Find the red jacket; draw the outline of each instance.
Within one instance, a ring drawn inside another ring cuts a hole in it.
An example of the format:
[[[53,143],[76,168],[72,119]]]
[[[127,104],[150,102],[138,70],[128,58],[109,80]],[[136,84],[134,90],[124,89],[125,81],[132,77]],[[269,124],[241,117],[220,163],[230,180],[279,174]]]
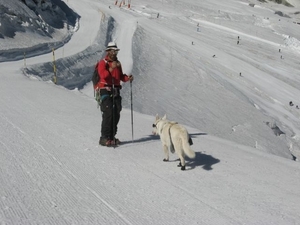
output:
[[[115,68],[114,68],[112,72],[108,72],[110,71],[108,70],[111,65],[112,61],[111,62],[107,56],[99,62],[98,67],[98,72],[100,79],[100,80],[96,86],[94,88],[96,89],[106,87],[112,87],[113,83],[115,87],[121,87],[121,81],[126,82],[130,79],[129,78],[126,74],[123,74],[121,63],[118,60],[118,66]]]

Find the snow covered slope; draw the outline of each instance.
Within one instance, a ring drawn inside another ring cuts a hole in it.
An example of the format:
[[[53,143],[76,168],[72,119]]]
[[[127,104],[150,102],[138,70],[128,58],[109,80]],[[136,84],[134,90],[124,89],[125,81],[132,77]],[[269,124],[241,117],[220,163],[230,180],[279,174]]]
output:
[[[124,104],[117,136],[125,143],[116,149],[97,146],[100,133],[101,114],[92,96],[92,88],[90,82],[80,90],[69,90],[28,73],[24,77],[23,72],[43,70],[51,78],[52,53],[19,61],[0,63],[0,181],[0,224],[7,224],[283,224],[298,224],[300,220],[298,210],[300,206],[300,163],[292,160],[291,152],[296,156],[299,133],[299,111],[296,107],[299,94],[299,71],[297,42],[300,38],[294,20],[280,17],[266,4],[255,2],[261,7],[250,7],[247,1],[228,1],[224,4],[217,1],[171,1],[141,0],[129,10],[125,7],[119,8],[110,1],[82,0],[68,1],[69,6],[81,16],[79,29],[65,46],[55,51],[55,55],[60,64],[69,63],[70,71],[58,70],[59,79],[63,80],[65,86],[76,84],[83,87],[84,81],[74,77],[80,73],[79,77],[90,76],[87,67],[92,67],[93,61],[102,56],[106,40],[115,39],[121,50],[118,56],[126,73],[131,73],[136,77],[133,84],[134,128],[134,142],[131,137],[130,84],[124,83],[122,91]],[[187,170],[183,172],[177,166],[177,156],[172,155],[169,163],[164,162],[161,144],[158,138],[150,134],[155,113],[167,114],[169,118],[186,125],[194,141],[193,149],[196,153],[196,158],[188,161]],[[279,136],[277,127],[285,133]],[[103,29],[107,31],[103,40]],[[294,106],[288,104],[292,99]]]

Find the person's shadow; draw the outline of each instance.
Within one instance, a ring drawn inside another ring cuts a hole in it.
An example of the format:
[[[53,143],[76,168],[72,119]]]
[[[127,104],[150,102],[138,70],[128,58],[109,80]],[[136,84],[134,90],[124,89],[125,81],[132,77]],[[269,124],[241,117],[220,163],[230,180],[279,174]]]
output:
[[[141,138],[129,141],[122,141],[122,145],[132,143],[141,143],[150,141],[159,140],[160,140],[160,139],[159,135],[151,135],[153,134],[146,136]],[[193,137],[192,138],[196,136],[203,135],[207,135],[207,133],[194,133],[189,135],[191,136],[189,137]]]
[[[161,138],[157,135],[150,135],[137,139],[129,141],[122,141],[122,143],[120,144],[125,145],[123,144],[138,143],[148,142],[151,141],[158,140]]]

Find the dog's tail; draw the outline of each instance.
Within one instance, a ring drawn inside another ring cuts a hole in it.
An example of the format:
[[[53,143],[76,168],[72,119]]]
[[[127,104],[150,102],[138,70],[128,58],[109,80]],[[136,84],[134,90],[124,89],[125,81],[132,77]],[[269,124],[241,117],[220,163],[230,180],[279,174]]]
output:
[[[187,133],[182,139],[182,145],[185,155],[192,159],[192,158],[196,158],[194,157],[196,156],[194,151],[190,148],[189,139],[189,134]]]

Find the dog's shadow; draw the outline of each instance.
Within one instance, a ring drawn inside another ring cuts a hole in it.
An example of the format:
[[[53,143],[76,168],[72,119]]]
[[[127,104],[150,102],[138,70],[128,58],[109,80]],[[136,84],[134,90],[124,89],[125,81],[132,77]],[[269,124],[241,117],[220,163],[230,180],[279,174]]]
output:
[[[193,159],[186,158],[185,160],[186,162],[187,170],[195,169],[197,167],[202,166],[202,168],[208,171],[214,169],[211,167],[215,164],[219,163],[220,161],[219,159],[212,157],[214,156],[209,155],[199,152],[194,152],[196,153],[196,157]],[[207,135],[207,133],[190,133],[190,137],[193,137],[191,138],[198,136]]]
[[[186,166],[187,166],[186,170],[189,170],[194,169],[197,167],[202,166],[202,168],[208,171],[212,170],[213,168],[212,166],[215,164],[219,163],[221,161],[218,159],[213,157],[213,156],[198,152],[196,152],[196,156],[194,159],[190,159],[186,158]]]
[[[205,154],[200,152],[194,152],[196,153],[196,157],[193,159],[185,158],[187,168],[185,169],[188,170],[194,169],[197,167],[202,166],[202,168],[208,171],[212,170],[213,169],[212,166],[220,162],[220,160],[210,155]],[[151,135],[138,139],[136,139],[132,141],[126,141],[122,142],[122,145],[126,144],[135,143],[135,144],[139,143],[143,143],[151,141],[155,141],[160,139],[160,137],[155,135]],[[192,133],[191,136],[192,137],[203,135],[208,135],[205,133]]]

